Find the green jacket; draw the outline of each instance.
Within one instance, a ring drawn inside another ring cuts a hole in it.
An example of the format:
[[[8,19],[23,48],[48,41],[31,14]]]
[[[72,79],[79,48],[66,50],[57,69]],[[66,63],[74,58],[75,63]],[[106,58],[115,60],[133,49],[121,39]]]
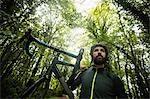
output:
[[[81,82],[81,88],[80,99],[85,99],[83,98],[90,99],[103,99],[101,98],[108,99],[113,99],[117,97],[118,98],[127,98],[127,95],[126,95],[123,83],[121,81],[118,76],[111,73],[104,69],[97,69],[92,67],[82,73],[76,78],[75,78],[73,83],[71,85],[73,90],[74,89],[75,89],[77,85],[79,85]]]

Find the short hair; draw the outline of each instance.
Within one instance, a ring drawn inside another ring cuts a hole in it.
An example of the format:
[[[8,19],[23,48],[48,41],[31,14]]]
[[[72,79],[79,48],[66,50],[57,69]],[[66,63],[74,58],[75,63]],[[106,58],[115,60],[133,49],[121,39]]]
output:
[[[111,65],[109,65],[109,61],[108,52],[109,52],[108,47],[105,43],[98,43],[96,44],[91,47],[90,54],[92,58],[91,61],[92,64],[93,60],[93,52],[96,47],[103,47],[105,49],[106,55],[106,59],[105,68],[109,71],[113,70],[111,69]]]
[[[106,55],[106,59],[108,59],[108,49],[107,45],[99,43],[97,44],[96,44],[91,47],[90,54],[93,59],[93,52],[96,47],[103,47],[105,49]]]

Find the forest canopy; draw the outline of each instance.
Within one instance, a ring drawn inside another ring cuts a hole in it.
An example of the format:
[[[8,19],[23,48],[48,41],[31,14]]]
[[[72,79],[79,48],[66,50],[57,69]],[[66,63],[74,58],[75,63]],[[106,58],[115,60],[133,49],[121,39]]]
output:
[[[31,43],[29,49],[33,54],[31,58],[25,51],[25,46],[24,46],[27,41],[24,37],[25,33],[29,28],[32,29],[32,36],[43,42],[56,47],[60,49],[77,55],[82,47],[84,50],[83,58],[81,64],[85,65],[87,68],[90,67],[91,58],[89,54],[90,47],[94,44],[102,42],[109,46],[109,65],[108,69],[118,75],[124,83],[127,94],[129,98],[149,98],[150,66],[150,29],[149,23],[150,15],[150,2],[147,0],[78,0],[1,0],[0,3],[0,66],[1,98],[13,98],[20,97],[23,92],[32,84],[45,74],[53,60],[56,55],[54,51],[38,44],[34,42]],[[39,87],[33,95],[32,97],[41,98],[45,90],[43,86],[47,84],[49,85],[47,92],[44,97],[62,96],[63,92],[63,88],[53,74],[50,82],[45,82],[41,85]],[[57,67],[61,72],[65,78],[65,80],[68,80],[73,70],[71,67],[61,65]],[[70,63],[75,63],[75,60],[67,56],[62,55],[60,60],[66,61]],[[75,96],[78,97],[79,95],[80,89],[79,87]]]

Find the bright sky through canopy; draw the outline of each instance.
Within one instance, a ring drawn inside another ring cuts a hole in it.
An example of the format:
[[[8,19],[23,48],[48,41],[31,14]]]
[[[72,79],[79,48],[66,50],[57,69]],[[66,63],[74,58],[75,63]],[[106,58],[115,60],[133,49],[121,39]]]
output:
[[[100,0],[74,0],[74,4],[76,8],[77,12],[84,14],[87,14],[87,11],[92,8],[96,6],[99,1],[100,3]]]
[[[70,35],[71,34],[69,38],[67,38],[67,42],[69,46],[68,50],[73,51],[77,51],[77,53],[80,49],[80,45],[81,47],[83,42],[81,41],[84,41],[80,39],[82,39],[82,35],[86,30],[83,28],[78,27],[73,29],[70,31]],[[79,48],[79,49],[78,50],[78,48]]]
[[[84,42],[83,41],[83,37],[82,33],[83,35],[86,31],[87,30],[82,27],[74,27],[76,28],[72,28],[71,31],[68,31],[69,34],[67,34],[71,36],[65,37],[66,41],[65,39],[66,42],[64,43],[68,44],[68,48],[66,48],[70,51],[77,52],[79,51],[85,41],[87,42],[88,38],[86,38],[86,41],[84,36]],[[100,0],[73,0],[74,6],[75,4],[76,10],[77,12],[83,14],[81,15],[86,16],[88,15],[88,11],[93,8],[96,7],[97,4],[100,3]],[[54,17],[56,16],[52,16],[48,9],[48,5],[42,4],[44,5],[42,5],[39,7],[37,9],[36,15],[42,17],[39,20],[41,24],[41,25],[45,23],[47,20],[51,20],[52,17]],[[59,22],[58,20],[60,19],[61,21],[61,17],[60,17],[56,19],[53,19],[57,22]],[[51,17],[49,17],[50,15]]]
[[[86,29],[85,29],[81,27],[77,27],[75,28],[70,31],[71,33],[70,39],[69,39],[67,43],[69,44],[68,50],[70,51],[74,51],[78,52],[82,46],[82,44],[84,45],[83,43],[88,41],[84,41],[83,42],[83,35],[82,35],[85,31],[86,33]],[[95,7],[96,7],[96,5],[101,1],[99,0],[74,0],[74,4],[78,13],[81,13],[83,15],[87,15],[89,10]],[[87,38],[86,38],[87,40],[89,39]],[[85,37],[84,39],[85,40]]]

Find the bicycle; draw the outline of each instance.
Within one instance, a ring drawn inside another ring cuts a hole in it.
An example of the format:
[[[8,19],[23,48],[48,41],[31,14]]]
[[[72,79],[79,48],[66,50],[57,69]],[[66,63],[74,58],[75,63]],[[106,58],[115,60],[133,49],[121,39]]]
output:
[[[25,36],[26,39],[27,37],[27,42],[25,44],[25,49],[27,54],[32,57],[34,55],[30,53],[29,48],[30,43],[34,41],[35,42],[46,47],[54,50],[54,52],[58,52],[57,53],[53,60],[52,61],[51,65],[48,68],[46,74],[42,77],[41,77],[30,86],[26,89],[20,97],[23,98],[29,96],[30,99],[34,93],[39,86],[44,82],[46,81],[45,90],[42,96],[44,99],[44,97],[47,93],[47,91],[49,88],[49,82],[51,81],[51,77],[52,73],[54,73],[56,77],[59,81],[64,89],[66,93],[70,99],[74,99],[74,95],[69,87],[65,81],[64,77],[63,76],[60,72],[57,67],[57,64],[68,65],[68,66],[72,66],[74,67],[73,72],[74,73],[78,70],[80,69],[80,62],[82,58],[83,52],[84,54],[84,49],[80,49],[79,54],[77,55],[75,55],[71,53],[61,50],[53,46],[48,45],[48,44],[37,39],[32,36],[31,33],[32,30],[30,29],[28,29],[28,33],[27,31],[24,36]],[[58,60],[59,56],[61,53],[67,55],[71,57],[76,58],[76,62],[73,66],[73,64],[71,64]]]

